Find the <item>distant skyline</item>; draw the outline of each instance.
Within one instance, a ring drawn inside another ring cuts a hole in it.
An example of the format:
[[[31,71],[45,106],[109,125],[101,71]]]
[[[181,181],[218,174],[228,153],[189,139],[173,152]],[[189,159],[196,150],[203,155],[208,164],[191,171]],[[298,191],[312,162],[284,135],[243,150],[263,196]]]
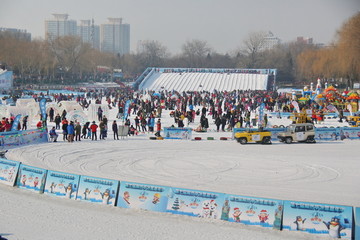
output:
[[[243,45],[243,41],[253,32],[264,31],[270,31],[284,42],[295,41],[297,36],[309,37],[313,38],[315,43],[321,43],[328,44],[335,40],[336,33],[346,21],[360,11],[360,0],[275,0],[271,1],[265,0],[180,0],[156,0],[152,1],[144,0],[108,0],[100,2],[92,0],[78,0],[74,1],[66,0],[59,1],[43,0],[0,0],[0,27],[24,29],[32,35],[32,39],[41,37],[45,39],[45,19],[53,19],[52,13],[69,13],[69,19],[76,20],[79,24],[81,20],[94,19],[96,26],[107,22],[107,17],[122,17],[124,22],[131,25],[131,52],[135,52],[138,41],[143,40],[157,40],[173,54],[180,53],[181,47],[186,41],[195,39],[207,41],[210,47],[220,53],[230,53]]]

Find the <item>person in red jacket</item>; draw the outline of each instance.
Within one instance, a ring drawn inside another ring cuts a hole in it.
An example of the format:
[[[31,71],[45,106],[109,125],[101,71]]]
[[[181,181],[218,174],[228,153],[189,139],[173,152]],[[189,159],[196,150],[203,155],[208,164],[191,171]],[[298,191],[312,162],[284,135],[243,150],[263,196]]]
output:
[[[94,140],[94,137],[96,141],[97,139],[97,131],[98,125],[94,122],[96,121],[93,121],[91,126],[90,127],[92,136],[92,140]]]

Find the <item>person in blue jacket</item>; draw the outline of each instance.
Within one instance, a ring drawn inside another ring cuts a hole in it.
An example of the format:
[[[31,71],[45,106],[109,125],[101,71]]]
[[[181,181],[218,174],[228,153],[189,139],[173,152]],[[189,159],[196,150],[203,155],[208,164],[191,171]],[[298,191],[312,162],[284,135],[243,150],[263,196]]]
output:
[[[149,132],[153,132],[154,130],[155,122],[155,118],[152,116],[150,116],[148,120]]]
[[[57,142],[58,133],[57,135],[55,128],[56,127],[51,127],[53,128],[49,131],[50,139],[54,141],[52,142]]]
[[[67,125],[68,138],[68,142],[73,142],[74,140],[75,131],[74,126],[74,122],[72,121],[71,120],[68,126]]]

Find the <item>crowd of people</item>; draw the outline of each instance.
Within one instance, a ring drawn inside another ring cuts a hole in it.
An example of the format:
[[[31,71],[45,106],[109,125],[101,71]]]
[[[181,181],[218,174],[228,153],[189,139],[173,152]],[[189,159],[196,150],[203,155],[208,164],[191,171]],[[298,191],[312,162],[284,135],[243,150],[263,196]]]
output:
[[[275,91],[247,90],[235,90],[230,92],[222,91],[216,91],[212,93],[203,91],[185,92],[180,93],[175,91],[163,91],[159,93],[151,92],[142,92],[112,90],[90,91],[80,96],[67,96],[60,94],[52,97],[58,101],[75,100],[85,109],[92,103],[108,105],[109,109],[117,108],[117,119],[125,119],[124,124],[127,128],[129,135],[135,135],[140,132],[158,133],[158,123],[161,119],[163,109],[170,110],[170,114],[174,121],[172,127],[186,127],[199,121],[199,125],[193,126],[194,131],[207,131],[209,125],[214,124],[217,131],[230,131],[234,128],[249,127],[253,125],[251,115],[256,113],[256,109],[263,103],[267,112],[294,112],[295,108],[292,104],[293,100],[291,95],[281,94]],[[36,126],[40,129],[46,125],[46,121],[52,122],[56,125],[50,130],[50,136],[55,142],[60,131],[63,135],[63,141],[73,142],[85,139],[98,140],[98,131],[100,140],[104,140],[108,137],[109,119],[103,114],[103,110],[100,105],[97,110],[98,121],[87,122],[82,125],[78,122],[68,120],[66,110],[56,114],[52,107],[47,113],[49,119],[41,119]],[[299,102],[300,109],[311,109],[312,113],[311,119],[315,122],[324,120],[324,106],[313,101]],[[8,118],[4,117],[0,123],[0,131],[11,131],[14,115]],[[119,124],[115,119],[112,123],[111,129],[114,134],[113,139],[119,139]],[[17,130],[27,130],[27,115],[18,124]],[[267,117],[265,113],[262,127],[267,127]],[[126,107],[128,101],[132,102]]]

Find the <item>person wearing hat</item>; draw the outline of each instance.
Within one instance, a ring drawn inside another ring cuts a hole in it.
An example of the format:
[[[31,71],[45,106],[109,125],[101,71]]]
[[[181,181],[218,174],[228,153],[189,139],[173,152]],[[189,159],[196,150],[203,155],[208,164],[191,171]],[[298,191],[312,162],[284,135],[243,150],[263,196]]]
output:
[[[95,140],[93,139],[97,140],[97,131],[98,125],[94,122],[96,121],[93,121],[90,127],[91,130],[92,140]]]

